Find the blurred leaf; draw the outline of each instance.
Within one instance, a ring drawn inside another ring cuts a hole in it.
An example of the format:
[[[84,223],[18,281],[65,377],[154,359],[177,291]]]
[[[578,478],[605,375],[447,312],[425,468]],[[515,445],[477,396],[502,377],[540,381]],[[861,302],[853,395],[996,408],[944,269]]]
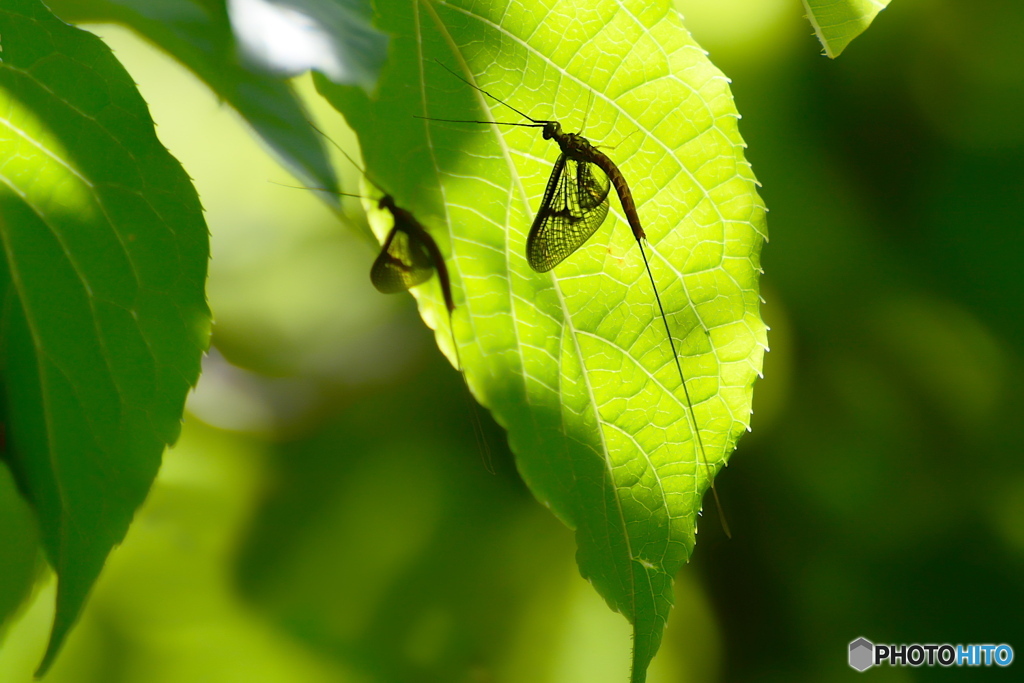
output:
[[[178,0],[174,2],[153,2],[149,0],[52,0],[48,3],[64,20],[78,22],[112,22],[122,24],[136,31],[187,66],[216,93],[234,107],[290,170],[304,183],[319,187],[336,187],[336,175],[326,156],[322,139],[309,127],[307,114],[290,84],[280,78],[248,68],[239,62],[229,20],[223,0]]]
[[[374,89],[386,56],[387,38],[370,25],[372,10],[368,0],[226,0],[234,31],[246,58],[264,69],[281,75],[294,76],[314,68],[338,84],[356,84],[368,90]]]
[[[477,672],[500,672],[516,642],[521,623],[542,592],[547,638],[555,638],[560,612],[548,596],[563,589],[573,554],[564,529],[537,507],[512,473],[508,451],[495,447],[499,476],[487,473],[476,448],[460,378],[438,357],[426,367],[392,386],[358,397],[313,434],[276,448],[274,484],[264,508],[255,519],[241,561],[243,590],[293,636],[359,670],[361,679],[387,681],[465,681],[481,679]],[[537,648],[527,654],[533,681],[544,681],[551,648]],[[497,447],[502,434],[487,420],[487,441]],[[494,674],[497,681],[520,679]]]
[[[185,173],[155,137],[152,120],[131,79],[98,38],[61,23],[34,0],[16,0],[0,10],[3,27],[3,62],[0,66],[0,105],[4,114],[0,135],[4,161],[0,174],[0,235],[4,248],[3,348],[8,431],[8,459],[19,486],[36,512],[47,557],[60,579],[51,644],[40,670],[48,667],[76,618],[108,553],[123,537],[158,468],[163,447],[177,438],[185,395],[198,376],[200,358],[210,331],[204,291],[208,253],[207,232],[198,199]]]
[[[1,645],[9,621],[30,594],[39,564],[38,534],[30,509],[19,495],[6,465],[0,461],[0,550],[0,636]]]
[[[841,54],[851,41],[865,31],[878,13],[888,5],[890,0],[803,0],[808,18],[828,57],[834,58]]]
[[[465,387],[447,362],[435,355],[415,374],[349,401],[316,431],[274,448],[266,502],[252,524],[240,561],[243,592],[289,636],[357,672],[357,680],[437,682],[501,681],[622,683],[629,660],[629,625],[611,612],[576,570],[571,535],[527,495],[501,442],[501,430],[488,419],[483,422],[497,474],[488,473],[480,459],[463,397]],[[714,623],[696,585],[697,575],[688,571],[676,586],[677,599],[664,645],[651,670],[650,680],[678,682],[710,680],[718,650]]]
[[[526,235],[558,150],[535,130],[416,120],[413,115],[447,119],[518,121],[513,112],[488,101],[432,61],[438,59],[536,119],[558,117],[569,131],[583,125],[592,142],[619,146],[609,153],[630,182],[649,241],[652,267],[677,344],[707,456],[715,468],[723,465],[749,420],[752,383],[761,366],[766,331],[758,313],[759,252],[765,233],[764,212],[736,125],[737,116],[726,80],[689,36],[669,3],[563,4],[540,13],[519,6],[406,2],[378,3],[379,25],[393,36],[391,60],[382,75],[379,98],[318,80],[318,86],[359,134],[369,172],[405,207],[415,212],[448,254],[456,292],[455,330],[466,373],[477,397],[507,429],[520,471],[536,496],[576,532],[580,570],[614,608],[635,624],[634,680],[643,680],[672,603],[672,576],[691,555],[702,495],[710,483],[693,438],[688,409],[639,251],[613,199],[614,216],[581,250],[549,274],[533,273],[525,259]],[[416,290],[425,320],[448,347],[447,319],[436,282]],[[377,214],[375,229],[380,238],[390,226]]]

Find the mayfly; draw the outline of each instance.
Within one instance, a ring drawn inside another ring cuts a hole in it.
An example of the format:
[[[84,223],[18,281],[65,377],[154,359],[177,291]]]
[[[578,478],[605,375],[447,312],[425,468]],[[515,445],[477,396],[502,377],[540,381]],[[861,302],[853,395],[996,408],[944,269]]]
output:
[[[537,213],[527,236],[527,259],[532,269],[541,273],[550,271],[581,247],[603,223],[609,211],[609,191],[614,187],[629,226],[640,250],[666,332],[688,408],[688,415],[705,467],[724,532],[731,536],[714,483],[711,469],[675,344],[643,244],[646,238],[631,191],[622,173],[613,161],[581,134],[564,132],[559,122],[533,118],[467,80],[442,63],[437,63],[461,81],[529,121],[525,123],[439,119],[430,120],[463,123],[493,124],[541,129],[543,139],[556,141],[561,152],[551,172]]]
[[[393,226],[387,235],[381,249],[371,268],[370,279],[375,288],[385,294],[400,293],[427,282],[436,271],[448,315],[449,329],[457,365],[467,392],[473,422],[474,434],[483,455],[486,468],[493,473],[490,451],[471,393],[462,363],[454,328],[455,304],[446,263],[436,242],[412,213],[396,205],[392,196],[385,193],[378,201],[378,208],[389,211],[393,219]]]
[[[456,361],[466,389],[473,422],[474,434],[482,453],[488,470],[492,469],[490,450],[471,393],[462,363],[454,328],[455,303],[446,262],[438,245],[426,229],[412,213],[397,205],[393,197],[388,193],[342,148],[314,125],[309,124],[326,139],[373,185],[383,194],[377,201],[378,208],[386,211],[392,216],[393,223],[371,268],[370,275],[371,282],[378,291],[385,294],[401,293],[428,282],[436,271],[448,316],[449,330]],[[363,198],[357,195],[319,188],[310,188],[345,196]]]

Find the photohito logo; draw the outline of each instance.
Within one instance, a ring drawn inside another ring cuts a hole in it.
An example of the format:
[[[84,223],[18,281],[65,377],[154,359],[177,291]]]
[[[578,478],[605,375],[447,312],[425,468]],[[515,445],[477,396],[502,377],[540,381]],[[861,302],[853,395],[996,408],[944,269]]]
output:
[[[858,671],[862,672],[873,666],[887,663],[891,666],[933,666],[937,664],[944,667],[957,666],[1008,666],[1013,662],[1014,654],[1012,647],[1006,644],[971,644],[967,645],[937,644],[903,644],[899,645],[875,644],[862,637],[849,643],[849,665]]]
[[[873,644],[862,637],[850,643],[849,650],[849,665],[853,668],[862,672],[873,665]]]

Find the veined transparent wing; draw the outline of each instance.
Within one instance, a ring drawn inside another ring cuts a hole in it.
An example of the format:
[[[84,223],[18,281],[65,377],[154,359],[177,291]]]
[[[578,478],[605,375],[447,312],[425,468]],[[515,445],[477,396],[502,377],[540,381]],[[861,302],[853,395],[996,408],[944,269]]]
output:
[[[396,224],[389,234],[371,269],[371,281],[378,291],[385,293],[396,293],[408,290],[429,280],[434,271],[434,264],[429,250],[426,244],[416,236],[417,232],[404,229],[402,225]]]
[[[527,255],[529,263],[536,272],[548,272],[583,245],[605,220],[609,209],[608,196],[611,185],[608,176],[593,163],[572,158],[563,153],[559,157],[554,166],[539,209],[527,239]]]

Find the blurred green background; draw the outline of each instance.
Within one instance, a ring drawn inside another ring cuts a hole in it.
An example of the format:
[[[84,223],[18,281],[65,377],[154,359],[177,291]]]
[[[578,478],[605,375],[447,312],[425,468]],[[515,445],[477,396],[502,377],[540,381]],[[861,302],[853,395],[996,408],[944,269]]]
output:
[[[1024,8],[1018,0],[896,0],[836,62],[824,59],[796,0],[679,0],[689,28],[732,81],[743,133],[770,212],[762,291],[772,350],[755,393],[754,426],[717,482],[735,537],[727,541],[713,517],[701,526],[694,561],[678,576],[676,609],[650,681],[852,681],[845,648],[860,635],[876,642],[1010,643],[1024,657],[1024,446],[1017,432],[1024,401],[1020,358],[1024,343],[1024,59]],[[575,572],[573,536],[531,498],[518,478],[499,429],[484,415],[489,456],[476,446],[463,383],[439,353],[409,297],[378,295],[367,279],[373,254],[355,201],[338,218],[308,193],[271,184],[295,182],[261,150],[239,120],[181,68],[119,28],[99,27],[151,105],[161,138],[195,179],[213,232],[209,300],[215,316],[214,345],[176,446],[123,546],[115,551],[49,682],[413,681],[598,683],[627,680],[630,629]],[[44,579],[0,648],[0,682],[28,682],[45,646],[55,586]],[[977,670],[886,668],[868,674],[885,681],[975,679]],[[352,135],[317,99],[307,79],[302,83],[319,120],[346,149],[356,148]],[[5,581],[28,580],[34,567],[0,567]],[[348,188],[358,187],[357,173],[337,159]],[[3,544],[27,543],[25,535],[4,530]]]

